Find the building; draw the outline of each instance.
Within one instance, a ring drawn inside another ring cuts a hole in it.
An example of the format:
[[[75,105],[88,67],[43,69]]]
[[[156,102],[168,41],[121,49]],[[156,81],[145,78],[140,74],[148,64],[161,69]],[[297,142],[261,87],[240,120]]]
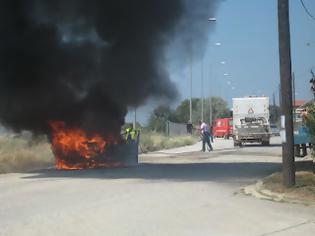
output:
[[[308,103],[304,100],[295,100],[294,104],[293,105],[294,121],[298,123],[301,123],[302,121],[302,114],[305,109],[305,104]]]

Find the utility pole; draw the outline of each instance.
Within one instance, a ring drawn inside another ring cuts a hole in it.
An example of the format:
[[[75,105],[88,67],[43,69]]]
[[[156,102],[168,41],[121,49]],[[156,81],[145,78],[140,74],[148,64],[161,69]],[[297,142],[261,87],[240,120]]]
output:
[[[211,75],[211,65],[210,63],[209,70],[209,78],[210,84],[209,91],[210,89],[209,102],[209,123],[211,127],[212,123],[212,90]]]
[[[189,115],[190,119],[190,122],[194,122],[192,120],[192,53],[193,55],[192,48],[192,38],[191,36],[190,53],[190,98],[189,105],[190,117]]]
[[[293,71],[292,76],[292,92],[293,108],[293,129],[294,127],[294,126],[296,122],[296,102],[295,87],[295,75]]]
[[[211,95],[209,99],[210,101],[210,125],[212,125],[213,121],[213,116],[212,112],[213,114],[212,103],[212,98]]]
[[[273,105],[275,108],[276,104],[275,92],[273,92]]]
[[[209,115],[209,123],[211,127],[212,124],[212,96],[211,98],[212,93],[211,88],[212,88],[211,77],[211,64],[210,62],[209,71],[209,78],[210,86],[209,90],[210,88],[209,103],[210,108]],[[214,17],[210,17],[209,19],[208,17],[208,21],[212,23],[217,21],[218,20]],[[218,42],[217,41],[216,46],[221,46],[221,44],[222,43]]]
[[[282,101],[281,94],[281,86],[279,83],[278,88],[279,101],[279,105],[280,109],[282,105],[281,99]]]
[[[288,0],[278,0],[278,20],[279,42],[280,73],[281,89],[281,125],[282,151],[283,179],[283,183],[285,187],[291,187],[295,185],[295,170],[294,155],[293,132],[293,127],[292,104],[292,84],[291,61],[290,36],[289,13],[289,4]]]
[[[134,113],[133,126],[134,131],[136,129],[137,115],[137,109],[135,106],[134,111]]]

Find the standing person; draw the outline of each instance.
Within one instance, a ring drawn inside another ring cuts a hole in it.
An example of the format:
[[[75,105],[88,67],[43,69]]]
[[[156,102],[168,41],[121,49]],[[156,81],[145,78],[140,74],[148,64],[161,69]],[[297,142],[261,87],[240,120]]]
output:
[[[126,128],[124,134],[126,143],[130,143],[131,141],[135,141],[137,138],[137,130],[133,129],[133,125],[131,124],[132,125],[128,125],[130,126]]]
[[[125,136],[126,143],[129,143],[132,139],[133,126],[131,125],[129,125],[125,130],[124,134]]]
[[[205,122],[199,121],[200,129],[200,133],[202,137],[202,151],[205,152],[205,146],[207,143],[208,147],[208,150],[211,151],[213,150],[212,146],[210,142],[210,132],[209,127]]]
[[[192,135],[192,132],[193,126],[190,120],[187,122],[187,126],[186,124],[187,133],[191,135]]]
[[[214,139],[213,132],[213,126],[214,125],[210,124],[210,140],[212,144]]]

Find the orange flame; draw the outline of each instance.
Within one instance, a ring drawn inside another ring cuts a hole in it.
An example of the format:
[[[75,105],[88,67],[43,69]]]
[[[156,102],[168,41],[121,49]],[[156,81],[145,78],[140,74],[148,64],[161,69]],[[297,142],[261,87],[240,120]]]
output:
[[[88,136],[84,130],[77,128],[67,128],[64,122],[60,121],[50,121],[49,124],[52,130],[52,149],[55,155],[56,159],[56,169],[78,169],[89,168],[112,167],[118,167],[119,163],[107,163],[94,159],[95,156],[98,156],[104,152],[107,142],[98,134]]]

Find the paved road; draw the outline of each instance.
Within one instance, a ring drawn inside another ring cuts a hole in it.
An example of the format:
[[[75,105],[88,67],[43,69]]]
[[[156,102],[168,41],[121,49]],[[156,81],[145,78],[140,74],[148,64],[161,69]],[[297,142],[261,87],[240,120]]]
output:
[[[141,156],[141,164],[137,167],[117,169],[74,171],[66,171],[44,170],[31,173],[0,175],[0,235],[20,236],[27,235],[37,236],[48,235],[72,235],[149,236],[179,235],[183,236],[236,235],[286,235],[314,235],[315,229],[315,209],[305,206],[259,200],[238,193],[241,186],[250,184],[280,168],[280,148],[276,139],[270,147],[253,146],[241,148],[234,148],[231,141],[223,140],[216,140],[214,146],[216,151],[209,153],[199,153],[200,144],[188,147],[158,152]]]

